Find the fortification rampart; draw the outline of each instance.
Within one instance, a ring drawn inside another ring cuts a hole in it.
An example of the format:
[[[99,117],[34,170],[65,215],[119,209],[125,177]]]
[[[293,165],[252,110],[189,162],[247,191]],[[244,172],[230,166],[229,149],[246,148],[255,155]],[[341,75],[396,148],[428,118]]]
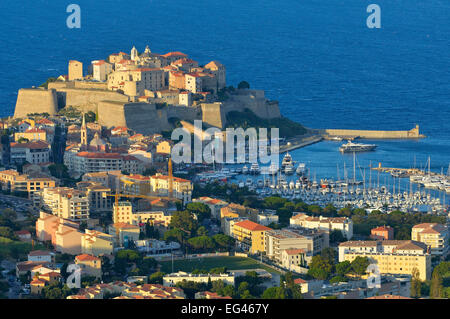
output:
[[[215,102],[217,103],[203,103],[201,104],[202,116],[202,120],[205,124],[216,127],[223,129],[226,123],[226,114],[223,107],[223,104],[219,102]]]
[[[14,117],[25,117],[31,113],[42,113],[46,112],[52,115],[56,114],[58,109],[57,106],[57,97],[56,90],[47,90],[39,88],[34,88],[30,89],[19,89],[15,110]]]
[[[143,134],[149,134],[158,133],[162,131],[171,129],[171,125],[169,124],[166,109],[157,109],[155,104],[145,103],[126,103],[114,101],[101,101],[98,105],[98,120],[101,125],[109,128],[117,126],[124,126]]]
[[[124,95],[117,92],[112,91],[89,89],[67,88],[62,88],[57,91],[58,100],[58,104],[60,108],[67,106],[72,106],[77,108],[85,112],[92,111],[97,112],[98,105],[100,101],[108,100],[109,101],[127,102],[129,101],[128,97]]]
[[[192,121],[197,120],[201,120],[202,118],[202,111],[201,107],[196,107],[176,106],[172,106],[170,105],[166,107],[167,113],[167,117],[170,118],[177,118],[181,120]]]
[[[223,104],[225,114],[231,111],[240,111],[242,112],[244,108],[251,110],[254,114],[261,118],[266,119],[279,118],[281,115],[279,108],[279,105],[277,101],[270,101],[265,98],[264,91],[260,90],[238,90],[227,99]]]

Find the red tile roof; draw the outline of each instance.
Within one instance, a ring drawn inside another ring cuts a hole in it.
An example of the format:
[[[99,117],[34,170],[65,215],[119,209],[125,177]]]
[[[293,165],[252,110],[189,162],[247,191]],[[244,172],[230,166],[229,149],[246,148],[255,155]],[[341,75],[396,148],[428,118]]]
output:
[[[247,229],[251,231],[265,231],[270,230],[272,229],[259,224],[248,220],[244,220],[246,221],[239,222],[233,225],[243,228]]]
[[[76,255],[76,260],[81,261],[100,261],[100,258],[96,257],[92,255],[86,254],[82,254],[77,256]]]
[[[183,57],[181,56],[187,57],[187,55],[181,52],[177,51],[175,52],[170,52],[163,55],[161,56],[166,57],[174,57],[178,56]]]

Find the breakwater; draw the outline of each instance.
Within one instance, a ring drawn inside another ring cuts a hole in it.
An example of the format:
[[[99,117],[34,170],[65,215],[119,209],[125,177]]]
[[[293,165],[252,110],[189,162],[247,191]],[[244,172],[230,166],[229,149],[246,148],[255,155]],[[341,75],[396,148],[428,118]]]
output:
[[[319,130],[317,131],[325,137],[357,138],[374,139],[414,139],[425,138],[426,136],[420,133],[419,125],[416,125],[413,129],[409,130],[402,131],[370,130],[363,130],[341,129],[329,129]]]

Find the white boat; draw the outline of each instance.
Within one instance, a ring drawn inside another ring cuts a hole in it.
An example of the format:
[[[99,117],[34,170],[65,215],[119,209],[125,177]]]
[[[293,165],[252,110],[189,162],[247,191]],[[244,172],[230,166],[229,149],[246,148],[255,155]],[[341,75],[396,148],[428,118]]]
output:
[[[285,166],[284,169],[284,173],[287,175],[292,175],[294,172],[294,166],[291,164],[289,164]]]
[[[281,169],[284,170],[285,166],[289,165],[293,165],[292,156],[287,152],[285,156],[283,158],[281,166]]]
[[[258,180],[257,183],[257,187],[260,188],[264,187],[264,183],[263,180]]]
[[[355,143],[349,141],[345,144],[344,144],[339,148],[340,152],[344,153],[351,152],[362,152],[373,151],[377,146],[373,144],[369,144]]]
[[[247,166],[245,164],[242,169],[242,174],[248,174],[249,171]]]
[[[306,171],[306,164],[304,163],[299,163],[296,170],[296,174],[299,175],[303,175]]]
[[[245,183],[246,186],[252,186],[253,182],[250,178],[248,178]]]
[[[255,175],[260,174],[260,169],[258,164],[257,163],[253,163],[250,168],[249,172],[250,174],[254,174]]]
[[[271,164],[268,171],[270,175],[273,175],[277,174],[278,170],[278,165],[276,164]]]

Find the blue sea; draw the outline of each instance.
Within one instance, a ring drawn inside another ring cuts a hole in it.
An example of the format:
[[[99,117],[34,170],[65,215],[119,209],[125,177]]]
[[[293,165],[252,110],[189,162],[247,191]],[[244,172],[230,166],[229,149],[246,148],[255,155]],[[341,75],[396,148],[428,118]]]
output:
[[[358,163],[363,166],[380,162],[384,166],[405,167],[424,166],[430,156],[432,171],[446,172],[450,162],[450,2],[446,0],[376,0],[381,9],[381,29],[368,29],[366,7],[374,1],[360,0],[198,0],[192,1],[170,0],[70,0],[35,0],[31,1],[0,1],[0,60],[2,67],[0,82],[0,116],[7,116],[13,114],[18,88],[42,84],[49,77],[67,73],[67,60],[76,59],[88,64],[91,60],[104,59],[112,52],[129,51],[134,45],[142,52],[147,44],[153,52],[183,51],[203,64],[215,59],[226,65],[228,83],[235,85],[242,80],[248,81],[252,88],[265,90],[268,98],[278,100],[283,115],[312,128],[341,128],[399,130],[409,130],[417,123],[428,138],[416,141],[376,141],[378,151],[358,156]],[[338,153],[339,142],[323,142],[293,152],[295,160],[306,162],[319,178],[337,174],[337,164],[342,168],[344,160],[351,167],[353,159]],[[71,2],[81,6],[81,29],[68,29],[66,8]]]

